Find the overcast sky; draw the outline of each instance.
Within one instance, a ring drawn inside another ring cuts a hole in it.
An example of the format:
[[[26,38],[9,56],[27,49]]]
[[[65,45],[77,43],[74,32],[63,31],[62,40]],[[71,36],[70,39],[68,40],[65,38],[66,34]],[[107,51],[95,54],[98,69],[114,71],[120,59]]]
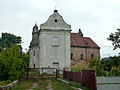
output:
[[[81,28],[82,32],[83,32],[85,37],[91,37],[101,48],[101,57],[105,57],[117,55],[119,54],[117,54],[120,50],[116,49],[118,50],[113,51],[113,47],[110,41],[106,41],[108,40],[106,39],[109,35],[109,34],[118,30],[115,29],[120,28],[120,0],[0,0],[0,33],[5,32],[11,33],[22,37],[22,41],[23,41],[22,45],[23,47],[28,49],[29,44],[32,38],[32,29],[36,21],[39,27],[40,25],[40,24],[44,23],[53,12],[55,8],[56,7],[59,13],[60,14],[61,14],[66,22],[72,26],[72,32],[78,32],[79,28]]]

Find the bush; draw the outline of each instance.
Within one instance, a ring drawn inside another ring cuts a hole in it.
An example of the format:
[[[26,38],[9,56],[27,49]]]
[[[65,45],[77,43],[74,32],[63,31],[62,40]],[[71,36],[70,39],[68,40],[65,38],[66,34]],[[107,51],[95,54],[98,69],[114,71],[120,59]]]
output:
[[[80,64],[82,65],[75,65],[70,67],[70,70],[74,72],[79,72],[83,70],[90,70],[90,68],[84,64]]]
[[[15,45],[10,48],[7,48],[3,50],[0,54],[0,76],[1,78],[0,79],[3,80],[12,80],[12,81],[17,79],[24,73],[27,66],[27,65],[24,59],[22,58],[26,56],[24,54],[20,52],[20,47],[17,45]]]

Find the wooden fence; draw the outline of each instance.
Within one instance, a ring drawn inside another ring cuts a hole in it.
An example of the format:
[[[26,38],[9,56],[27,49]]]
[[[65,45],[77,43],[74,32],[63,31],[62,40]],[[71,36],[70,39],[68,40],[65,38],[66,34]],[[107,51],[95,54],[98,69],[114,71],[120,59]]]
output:
[[[90,88],[92,90],[97,90],[96,83],[96,78],[95,71],[93,70],[84,70],[80,72],[76,72],[64,71],[63,74],[63,78],[74,82],[81,83],[81,85],[87,88]]]

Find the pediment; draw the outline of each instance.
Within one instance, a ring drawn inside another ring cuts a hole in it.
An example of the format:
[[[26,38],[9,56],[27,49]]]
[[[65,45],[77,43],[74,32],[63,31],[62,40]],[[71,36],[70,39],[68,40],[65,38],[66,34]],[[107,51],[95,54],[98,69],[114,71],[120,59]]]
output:
[[[49,16],[48,20],[44,23],[40,25],[40,29],[44,29],[57,30],[71,30],[71,25],[68,25],[64,20],[62,16],[56,11],[57,12],[53,11],[55,12],[50,16]]]

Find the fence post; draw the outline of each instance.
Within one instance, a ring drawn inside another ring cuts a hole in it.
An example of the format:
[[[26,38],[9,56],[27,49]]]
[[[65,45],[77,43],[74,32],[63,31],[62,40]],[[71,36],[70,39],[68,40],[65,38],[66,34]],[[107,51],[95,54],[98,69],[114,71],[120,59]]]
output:
[[[65,79],[65,69],[63,72],[63,79]]]
[[[58,78],[58,70],[56,68],[56,78]]]
[[[29,71],[29,68],[27,68],[27,73],[26,71],[27,77],[27,81],[29,77],[28,73]]]
[[[89,88],[93,90],[97,90],[96,84],[96,80],[95,71],[93,70],[83,70],[82,73],[82,85],[85,87]]]

